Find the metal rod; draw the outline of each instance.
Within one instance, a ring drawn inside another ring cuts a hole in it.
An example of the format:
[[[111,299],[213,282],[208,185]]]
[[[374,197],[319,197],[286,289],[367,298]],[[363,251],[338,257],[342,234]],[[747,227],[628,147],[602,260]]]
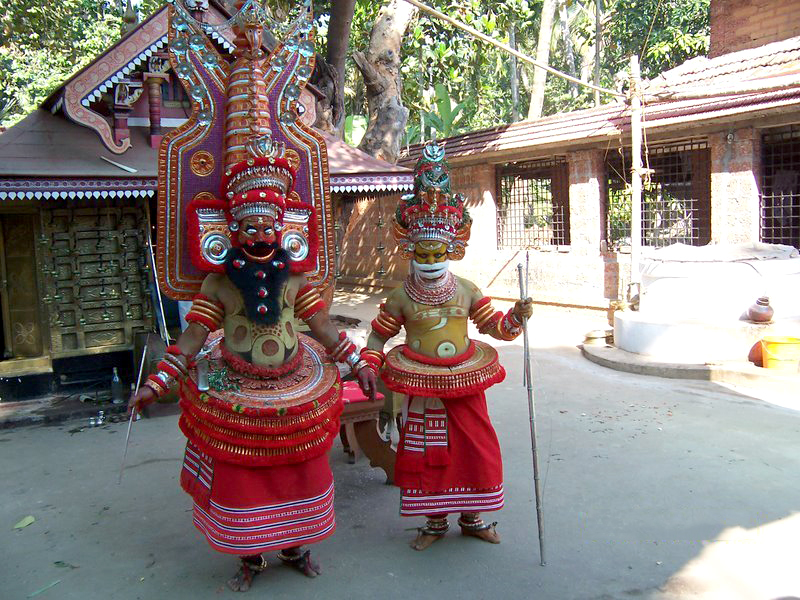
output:
[[[634,294],[633,288],[639,281],[639,266],[641,251],[642,239],[642,115],[641,92],[641,76],[638,56],[633,55],[630,62],[631,70],[631,84],[630,88],[631,102],[631,132],[632,144],[631,148],[632,158],[631,185],[631,285],[630,295]]]
[[[525,280],[524,292],[522,292],[523,297],[526,298],[528,297],[529,271],[529,252],[530,251],[526,250]],[[527,386],[527,373],[523,368],[523,387]],[[527,338],[525,342],[527,345]]]
[[[136,413],[136,406],[134,405],[131,409],[131,414],[128,422],[127,431],[123,455],[119,474],[118,485],[121,484],[127,455],[129,446],[129,442],[131,434],[132,426]],[[143,350],[135,387],[134,398],[138,392],[144,367],[146,360],[148,349],[147,343],[145,343]]]
[[[509,53],[526,62],[573,83],[616,97],[622,98],[626,96],[619,92],[588,83],[557,70],[545,64],[540,63],[531,57],[516,50],[510,46],[482,33],[477,30],[430,7],[416,0],[403,0],[406,2],[415,6],[421,10],[428,13],[457,27],[484,41]]]
[[[530,355],[528,336],[527,319],[523,319],[523,328],[524,366],[526,376],[532,455],[534,478],[534,488],[536,507],[538,537],[539,539],[540,565],[545,567],[544,526],[540,487],[540,483],[535,418],[535,408],[531,374]],[[522,264],[517,265],[519,279],[520,295],[524,301],[524,294]]]
[[[151,223],[149,201],[146,205],[146,224],[147,228],[146,235],[152,272],[161,318],[160,326],[160,334],[166,344],[169,345],[170,339],[166,323],[162,296],[158,279],[158,271],[150,234]]]

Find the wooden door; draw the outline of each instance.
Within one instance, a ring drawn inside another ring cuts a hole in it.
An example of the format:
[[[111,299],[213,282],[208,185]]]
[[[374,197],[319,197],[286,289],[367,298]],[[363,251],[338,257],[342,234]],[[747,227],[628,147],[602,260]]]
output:
[[[4,358],[30,358],[43,356],[42,332],[40,318],[40,302],[37,281],[35,250],[35,224],[34,215],[22,214],[0,216],[0,303],[2,303],[2,323],[4,342]]]

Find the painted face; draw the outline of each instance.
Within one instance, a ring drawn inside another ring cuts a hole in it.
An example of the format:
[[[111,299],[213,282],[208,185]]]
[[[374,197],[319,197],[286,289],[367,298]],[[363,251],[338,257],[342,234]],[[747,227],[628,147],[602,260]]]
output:
[[[252,260],[262,262],[269,260],[277,248],[277,234],[274,219],[268,216],[250,216],[243,219],[239,222],[238,239],[245,254]]]
[[[445,243],[439,242],[419,242],[415,244],[414,257],[414,261],[420,264],[431,264],[440,263],[446,261],[448,257]]]

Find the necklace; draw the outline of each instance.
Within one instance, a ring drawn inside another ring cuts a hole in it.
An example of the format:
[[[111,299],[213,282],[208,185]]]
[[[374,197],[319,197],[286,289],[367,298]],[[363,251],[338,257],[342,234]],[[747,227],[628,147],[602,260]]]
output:
[[[457,288],[457,278],[449,271],[434,283],[426,283],[414,274],[409,274],[404,283],[404,288],[409,297],[414,301],[421,304],[432,305],[438,305],[446,303],[455,295]]]

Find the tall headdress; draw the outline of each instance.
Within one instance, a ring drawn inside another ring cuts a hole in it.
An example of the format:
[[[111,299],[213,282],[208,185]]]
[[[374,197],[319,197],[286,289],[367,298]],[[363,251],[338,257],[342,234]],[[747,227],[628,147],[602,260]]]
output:
[[[322,137],[300,119],[306,110],[300,99],[314,65],[311,0],[304,0],[300,15],[280,32],[279,27],[254,0],[238,0],[233,18],[225,25],[232,26],[236,37],[233,64],[228,64],[203,30],[212,28],[193,19],[180,0],[171,0],[169,36],[169,53],[172,67],[192,102],[192,114],[188,121],[165,136],[159,152],[159,274],[164,291],[174,299],[188,299],[196,293],[207,271],[223,272],[227,251],[238,244],[237,222],[249,215],[270,215],[278,221],[281,245],[289,252],[292,272],[304,272],[312,283],[325,286],[332,281],[334,254],[326,146]],[[269,22],[278,41],[270,52],[264,50],[261,37],[264,24]]]
[[[402,196],[396,211],[393,227],[393,233],[399,245],[402,257],[407,259],[412,256],[415,244],[422,241],[442,242],[446,245],[448,256],[451,260],[459,260],[464,257],[472,222],[464,203],[464,197],[460,194],[451,194],[449,167],[445,159],[445,148],[433,142],[426,146],[414,169],[414,193]]]

